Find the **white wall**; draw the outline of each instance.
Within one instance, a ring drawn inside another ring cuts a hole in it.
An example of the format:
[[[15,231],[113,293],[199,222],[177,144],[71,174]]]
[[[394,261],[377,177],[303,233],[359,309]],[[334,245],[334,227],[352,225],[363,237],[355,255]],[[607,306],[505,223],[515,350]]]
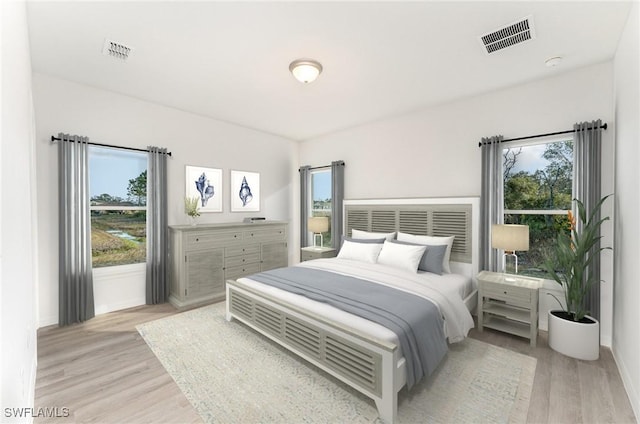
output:
[[[2,141],[0,149],[1,170],[0,175],[0,196],[1,200],[0,225],[1,242],[0,247],[0,379],[1,383],[0,410],[3,422],[31,422],[30,416],[17,419],[12,409],[8,412],[5,408],[20,408],[22,413],[27,412],[24,408],[33,408],[37,359],[36,349],[37,337],[37,289],[36,282],[38,277],[35,176],[35,141],[31,81],[31,67],[25,3],[13,1],[1,3],[2,79]]]
[[[618,46],[614,62],[615,94],[616,148],[615,155],[616,167],[615,178],[616,182],[615,263],[614,327],[612,349],[636,416],[640,418],[640,330],[638,326],[640,322],[640,287],[638,275],[638,269],[640,246],[640,227],[638,221],[638,212],[640,208],[640,174],[639,170],[640,152],[638,145],[640,138],[640,86],[639,82],[640,70],[639,62],[640,52],[640,8],[636,2],[631,11],[630,16]]]
[[[40,281],[40,325],[58,323],[58,301],[57,274],[58,270],[57,147],[50,142],[50,136],[62,132],[88,136],[92,141],[139,148],[154,145],[168,148],[174,154],[168,161],[169,224],[187,224],[187,218],[183,211],[185,191],[185,165],[194,165],[223,169],[223,213],[201,214],[200,223],[240,221],[247,216],[264,216],[268,219],[293,221],[293,194],[292,181],[297,181],[297,143],[286,139],[110,92],[36,73],[33,81],[36,118],[37,148],[38,213],[40,231],[41,276]],[[144,272],[113,279],[99,271],[95,271],[95,297],[97,312],[103,312],[144,303]],[[229,177],[231,169],[259,172],[261,177],[261,211],[254,213],[230,213]],[[294,231],[290,231],[290,261],[294,261],[297,243]],[[291,221],[290,230],[295,227]]]
[[[604,63],[565,73],[557,73],[563,68],[550,68],[548,78],[475,97],[468,98],[303,142],[300,147],[300,164],[321,165],[337,159],[345,160],[345,197],[349,199],[368,198],[464,196],[480,196],[480,150],[477,144],[483,136],[501,134],[508,138],[572,129],[575,122],[597,119],[613,124],[612,63]],[[613,261],[612,254],[603,256],[602,275],[605,282],[602,287],[601,326],[602,344],[611,345]],[[609,130],[603,133],[603,193],[613,193],[613,131]],[[607,227],[603,227],[604,243],[612,245],[612,226],[610,222]],[[613,205],[606,205],[602,212],[611,215]]]

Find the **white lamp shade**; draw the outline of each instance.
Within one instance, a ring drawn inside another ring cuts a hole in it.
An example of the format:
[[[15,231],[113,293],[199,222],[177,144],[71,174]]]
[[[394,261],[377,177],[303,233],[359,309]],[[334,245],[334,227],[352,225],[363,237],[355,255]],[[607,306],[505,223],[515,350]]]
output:
[[[494,224],[492,227],[492,233],[491,237],[492,243],[492,248],[505,250],[506,251],[525,251],[529,250],[529,227],[526,225],[504,224],[500,225]]]
[[[308,220],[308,230],[314,233],[323,233],[328,231],[329,227],[329,222],[328,217],[310,217]]]
[[[312,82],[317,79],[317,78],[322,71],[322,65],[316,61],[310,60],[296,60],[290,64],[289,68],[294,77],[299,81],[306,84]]]

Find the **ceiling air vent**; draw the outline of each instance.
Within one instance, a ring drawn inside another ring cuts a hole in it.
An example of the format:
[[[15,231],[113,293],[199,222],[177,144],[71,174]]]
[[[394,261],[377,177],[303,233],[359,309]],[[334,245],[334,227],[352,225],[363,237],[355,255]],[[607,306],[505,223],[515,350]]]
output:
[[[105,39],[105,40],[102,52],[103,55],[110,56],[120,60],[125,61],[128,59],[130,54],[133,50],[133,48],[122,43],[117,42],[109,39]]]
[[[479,39],[487,55],[514,45],[535,39],[535,33],[532,16],[527,16],[527,17],[493,31],[480,36]]]

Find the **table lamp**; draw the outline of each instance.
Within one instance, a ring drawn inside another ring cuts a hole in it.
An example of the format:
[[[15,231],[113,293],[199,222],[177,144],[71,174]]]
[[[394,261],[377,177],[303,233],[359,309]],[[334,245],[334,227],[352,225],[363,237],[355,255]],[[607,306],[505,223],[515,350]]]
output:
[[[309,217],[308,220],[308,230],[314,233],[314,247],[320,249],[323,245],[323,238],[322,233],[329,231],[329,222],[328,217]],[[316,244],[318,234],[320,237],[320,245]]]
[[[492,248],[504,250],[505,268],[506,266],[506,256],[513,256],[515,261],[515,275],[518,271],[518,259],[515,251],[529,251],[529,228],[527,225],[505,224],[494,224],[492,227],[492,233],[491,242]]]

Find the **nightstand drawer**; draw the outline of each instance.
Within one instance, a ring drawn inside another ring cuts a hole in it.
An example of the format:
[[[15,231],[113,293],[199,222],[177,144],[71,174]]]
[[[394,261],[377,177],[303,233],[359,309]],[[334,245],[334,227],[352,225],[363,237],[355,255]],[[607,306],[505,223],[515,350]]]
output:
[[[325,247],[318,248],[312,247],[305,247],[301,249],[301,261],[305,261],[323,258],[331,258],[337,256],[337,250],[333,248]]]
[[[526,303],[530,303],[532,293],[531,289],[523,287],[513,286],[504,284],[488,282],[484,281],[482,284],[482,290],[483,296],[506,301],[512,300]]]
[[[302,251],[301,254],[301,260],[304,261],[310,260],[317,259],[321,257],[320,254],[306,251]]]

